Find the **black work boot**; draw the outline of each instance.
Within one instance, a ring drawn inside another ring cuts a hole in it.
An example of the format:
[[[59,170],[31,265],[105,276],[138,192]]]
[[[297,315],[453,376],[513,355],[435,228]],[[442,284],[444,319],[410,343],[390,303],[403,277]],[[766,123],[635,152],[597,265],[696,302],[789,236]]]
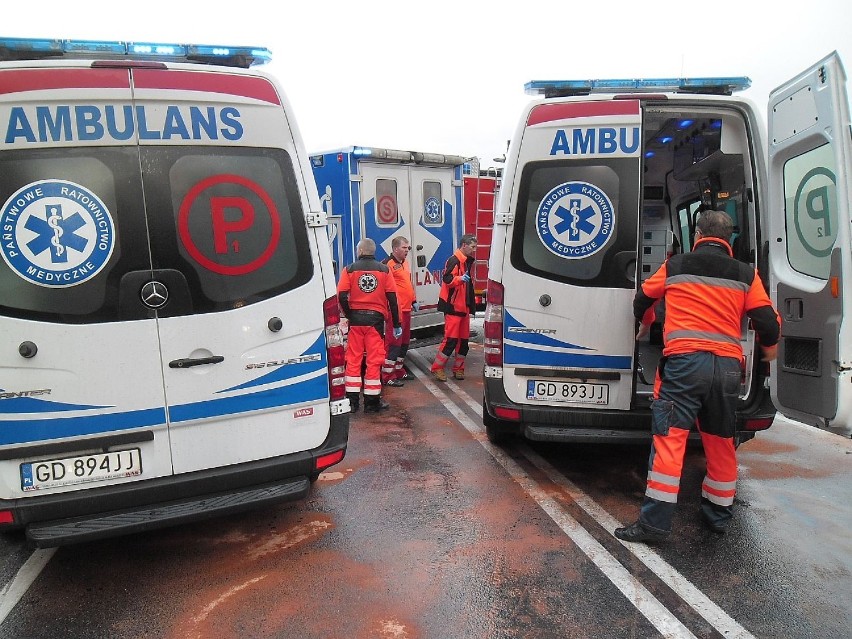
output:
[[[349,393],[345,393],[350,402],[350,409],[351,413],[356,413],[359,408],[359,401],[360,395],[357,393]]]
[[[376,412],[390,408],[390,404],[385,401],[380,395],[376,396],[365,396],[364,412]]]
[[[650,543],[662,541],[668,537],[669,533],[654,531],[644,527],[638,520],[631,525],[624,527],[616,528],[614,532],[615,536],[619,539],[630,542],[641,542]]]

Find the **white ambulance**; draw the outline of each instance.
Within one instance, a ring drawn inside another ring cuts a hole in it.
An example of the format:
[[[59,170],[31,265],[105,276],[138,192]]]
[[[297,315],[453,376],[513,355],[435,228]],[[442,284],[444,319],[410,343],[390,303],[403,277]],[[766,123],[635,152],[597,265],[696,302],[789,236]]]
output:
[[[0,529],[23,528],[37,546],[52,546],[148,529],[304,497],[321,471],[343,459],[348,439],[348,405],[343,388],[343,353],[334,278],[325,225],[307,156],[285,95],[273,78],[247,67],[270,60],[266,49],[0,38],[0,462]]]
[[[697,210],[701,205],[727,211],[735,222],[734,257],[758,268],[784,320],[778,358],[772,369],[756,357],[754,332],[744,321],[741,339],[746,359],[738,418],[739,442],[772,425],[776,407],[791,417],[848,434],[852,429],[852,320],[850,240],[850,124],[843,66],[835,53],[770,94],[768,147],[760,113],[750,101],[731,94],[750,85],[748,78],[532,82],[526,89],[546,96],[526,107],[509,150],[495,222],[485,317],[485,370],[484,421],[489,438],[496,443],[511,433],[542,441],[627,441],[650,438],[650,410],[655,370],[662,350],[660,313],[649,340],[636,343],[632,301],[639,285],[672,253],[691,251]]]

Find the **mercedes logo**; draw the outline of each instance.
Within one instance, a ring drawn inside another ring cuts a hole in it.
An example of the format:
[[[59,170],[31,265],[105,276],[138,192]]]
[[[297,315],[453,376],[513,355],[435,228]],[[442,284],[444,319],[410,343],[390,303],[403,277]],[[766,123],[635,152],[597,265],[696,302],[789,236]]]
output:
[[[149,281],[142,287],[140,295],[143,303],[150,308],[155,309],[162,307],[168,300],[169,293],[167,287],[162,283],[158,281]]]

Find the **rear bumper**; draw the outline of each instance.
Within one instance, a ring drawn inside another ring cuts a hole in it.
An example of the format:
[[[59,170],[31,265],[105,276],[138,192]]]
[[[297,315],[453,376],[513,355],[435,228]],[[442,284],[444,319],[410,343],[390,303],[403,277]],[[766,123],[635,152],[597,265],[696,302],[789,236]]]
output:
[[[348,414],[332,416],[329,434],[325,442],[316,449],[278,457],[178,475],[66,493],[0,501],[0,510],[11,510],[14,515],[14,528],[25,527],[28,539],[37,547],[49,547],[98,539],[159,528],[247,510],[279,502],[302,499],[309,493],[311,480],[316,474],[316,461],[318,457],[347,449],[349,418]]]
[[[486,378],[484,384],[484,418],[490,420],[494,427],[507,434],[521,435],[527,439],[538,441],[577,443],[607,442],[618,443],[646,443],[651,441],[651,406],[638,407],[625,411],[554,406],[530,406],[513,402],[506,395],[501,380]],[[738,433],[737,444],[754,437],[755,431],[747,428],[746,424],[769,420],[775,415],[768,392],[760,388],[753,400],[737,414]],[[501,420],[494,411],[498,407],[520,411],[521,418],[519,422]],[[701,440],[697,429],[693,429],[689,439]]]

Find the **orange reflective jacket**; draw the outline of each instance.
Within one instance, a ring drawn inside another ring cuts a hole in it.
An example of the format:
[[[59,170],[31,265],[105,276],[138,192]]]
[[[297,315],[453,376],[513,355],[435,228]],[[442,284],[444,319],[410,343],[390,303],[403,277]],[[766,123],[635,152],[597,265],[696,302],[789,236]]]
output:
[[[412,304],[416,298],[409,267],[407,260],[400,262],[396,260],[393,256],[389,256],[381,262],[387,265],[395,281],[398,305],[401,312],[410,312],[412,309]]]
[[[735,260],[728,242],[712,237],[702,237],[696,242],[692,253],[674,255],[664,263],[657,272],[645,281],[634,299],[634,316],[641,321],[646,312],[657,300],[665,298],[664,355],[704,351],[727,357],[742,358],[741,336],[743,315],[748,315],[762,345],[771,346],[777,343],[780,335],[780,320],[755,270],[749,265]]]
[[[371,255],[362,255],[357,261],[343,269],[337,288],[340,305],[351,324],[361,324],[353,320],[352,311],[372,311],[381,314],[382,318],[390,317],[395,328],[401,325],[399,315],[394,279],[387,266],[378,261]]]
[[[442,278],[442,285],[439,293],[438,310],[447,314],[461,316],[473,314],[475,310],[475,297],[471,275],[474,258],[465,256],[461,249],[457,249],[446,262]],[[468,274],[468,282],[461,278],[464,274]]]

